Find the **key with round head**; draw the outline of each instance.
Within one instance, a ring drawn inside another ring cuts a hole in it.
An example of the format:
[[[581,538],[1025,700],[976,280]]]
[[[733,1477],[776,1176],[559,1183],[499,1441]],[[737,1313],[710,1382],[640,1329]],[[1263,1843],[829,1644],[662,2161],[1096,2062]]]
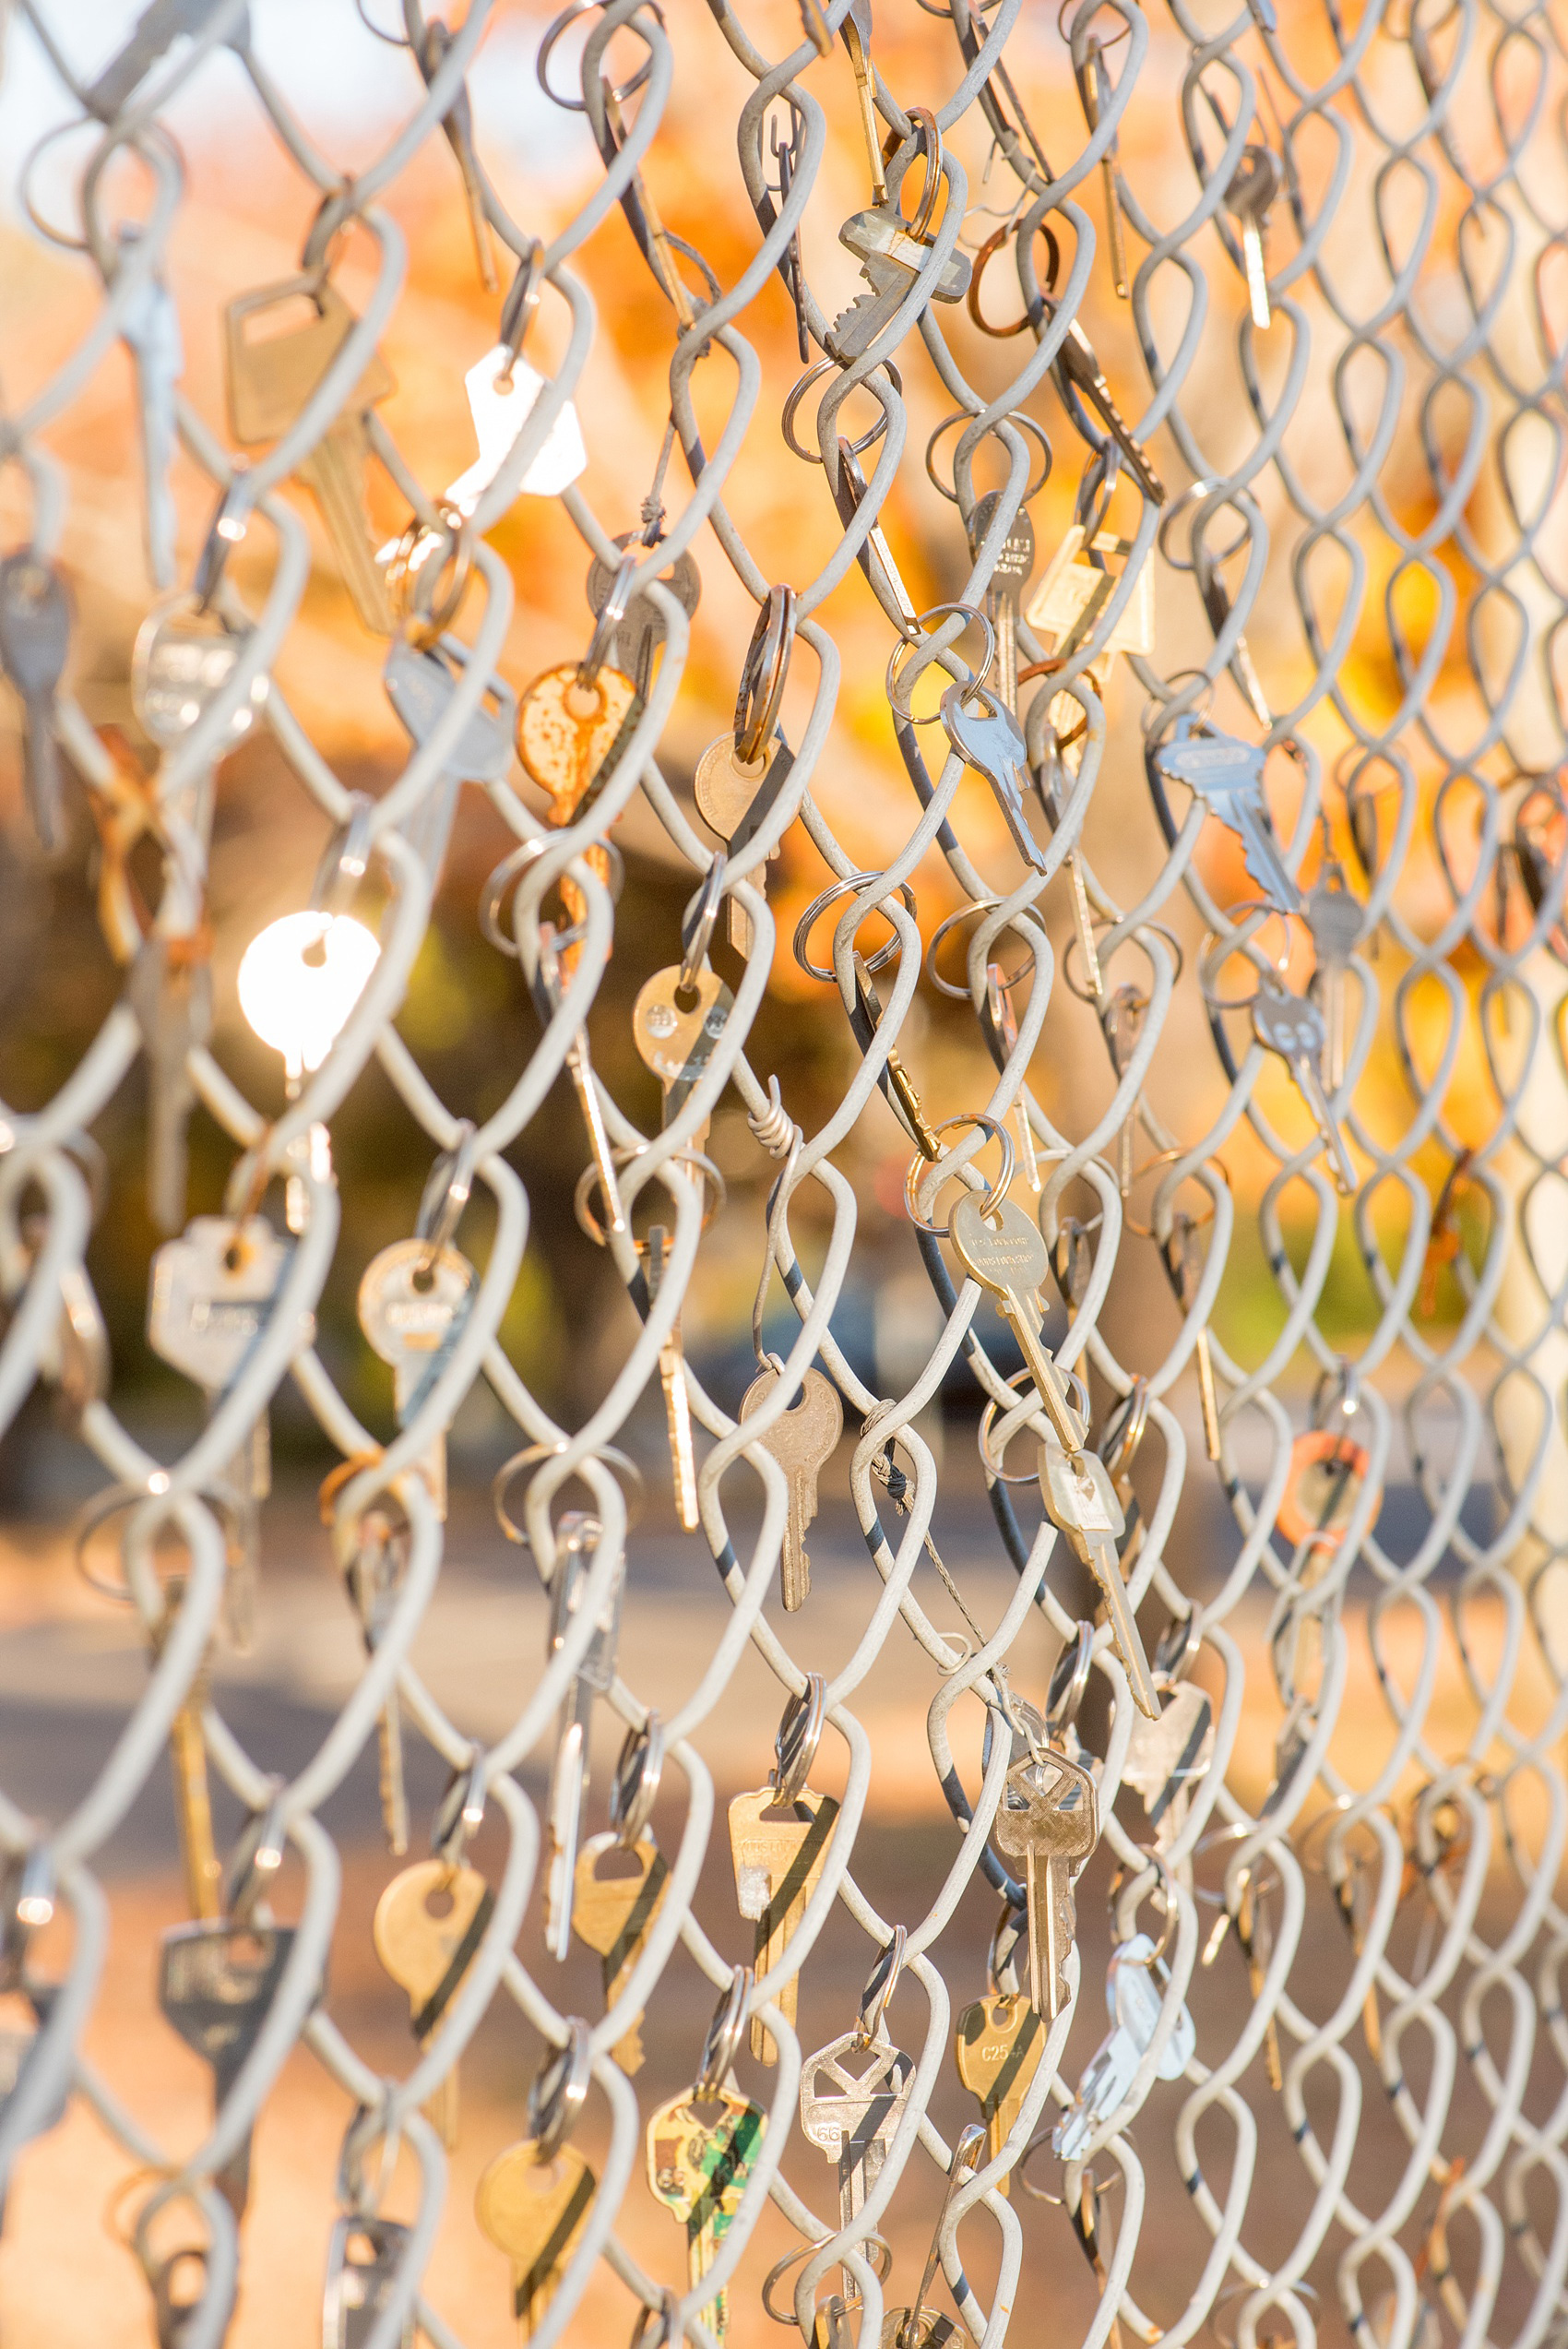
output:
[[[1328,1153],[1331,1174],[1339,1191],[1348,1198],[1357,1188],[1355,1171],[1323,1082],[1322,1059],[1325,1039],[1324,1016],[1316,1005],[1265,978],[1253,1004],[1253,1025],[1259,1043],[1284,1058],[1313,1115]]]
[[[576,1861],[572,1927],[577,1937],[600,1956],[606,2005],[612,2006],[659,1908],[669,1879],[669,1868],[656,1844],[646,1833],[627,1847],[613,1830],[595,1836],[584,1846]],[[615,2060],[629,2076],[640,2069],[645,2058],[638,2014],[612,2049]]]
[[[647,2132],[647,2165],[650,2190],[685,2228],[689,2284],[694,2290],[703,2283],[740,2206],[746,2182],[761,2149],[766,2128],[766,2113],[733,2089],[721,2085],[712,2097],[700,2100],[689,2089],[655,2111]],[[720,2343],[728,2332],[728,2291],[721,2290],[699,2315]]]
[[[1067,1999],[1066,1961],[1076,1932],[1073,1877],[1092,1854],[1099,1834],[1095,1781],[1087,1769],[1055,1748],[1045,1747],[1011,1765],[994,1828],[998,1849],[1008,1861],[1023,1863],[1030,1931],[1030,1997],[1039,2015],[1055,2020]]]
[[[160,2009],[180,2036],[212,2067],[215,2104],[220,2107],[261,2033],[293,1946],[294,1929],[249,1922],[199,1922],[168,1930],[161,1943],[159,1990]],[[239,2215],[248,2197],[250,2142],[248,2134],[218,2182]]]
[[[698,760],[694,779],[694,796],[699,813],[733,859],[753,841],[773,810],[793,769],[793,756],[777,736],[766,744],[754,760],[742,760],[733,734],[726,733],[708,745]],[[751,917],[732,894],[729,900],[730,941],[741,954],[750,954],[753,943]],[[766,888],[766,864],[750,876],[755,886]],[[781,853],[778,842],[766,853],[769,863]]]
[[[52,853],[61,842],[60,768],[55,731],[55,696],[70,648],[71,607],[66,590],[51,565],[25,550],[0,562],[0,665],[21,700],[23,715],[24,787],[34,827],[43,849]]]
[[[1093,1453],[1079,1449],[1069,1454],[1051,1435],[1041,1443],[1039,1481],[1047,1513],[1066,1537],[1077,1558],[1089,1568],[1101,1592],[1113,1641],[1126,1674],[1134,1705],[1151,1719],[1158,1714],[1159,1702],[1123,1578],[1116,1544],[1125,1529],[1123,1514],[1104,1463]]]
[[[1241,224],[1245,272],[1253,321],[1257,329],[1266,330],[1272,323],[1263,241],[1268,212],[1279,194],[1282,173],[1277,159],[1266,145],[1253,141],[1246,146],[1224,195],[1225,208]]]
[[[563,1703],[547,1805],[547,1865],[544,1900],[546,1945],[560,1962],[568,1956],[581,1819],[588,1783],[589,1734],[595,1696],[607,1696],[612,1685],[624,1583],[624,1556],[621,1556],[600,1601],[593,1632]],[[546,1661],[560,1651],[588,1599],[588,1587],[602,1530],[597,1519],[584,1511],[566,1511],[557,1526],[557,1552],[550,1580],[551,1617]]]
[[[984,686],[955,681],[943,695],[939,711],[950,743],[989,781],[1020,856],[1037,872],[1046,869],[1046,856],[1025,820],[1023,793],[1030,779],[1024,734],[1017,721],[1002,698]]]
[[[482,1875],[464,1864],[437,1857],[405,1868],[383,1891],[373,1918],[373,1943],[384,1969],[409,1997],[411,2032],[422,2045],[434,2034],[483,1938],[493,1909],[493,1896]],[[455,2058],[428,2107],[449,2150],[457,2140],[457,2071]]]
[[[958,2018],[955,2045],[956,2069],[963,2085],[980,2100],[988,2132],[988,2159],[994,2162],[1001,2154],[1041,2061],[1046,2035],[1041,2018],[1032,2002],[1016,1994],[994,1992],[968,2006]],[[1008,2196],[1010,2177],[1005,2174],[997,2182],[997,2191]]]
[[[399,1428],[408,1426],[417,1415],[445,1368],[466,1326],[480,1284],[473,1267],[455,1248],[435,1246],[415,1236],[393,1245],[374,1257],[362,1276],[357,1301],[361,1326],[372,1348],[393,1368],[395,1413]],[[438,1432],[418,1463],[439,1514],[445,1518],[446,1492],[445,1435]]]
[[[843,1412],[837,1390],[821,1372],[810,1367],[803,1374],[799,1397],[758,1440],[789,1477],[789,1508],[781,1567],[781,1590],[784,1607],[792,1612],[802,1605],[810,1589],[810,1561],[803,1545],[806,1531],[817,1513],[819,1473],[836,1449],[843,1430]],[[750,1384],[742,1401],[740,1416],[742,1423],[766,1401],[779,1384],[780,1374],[769,1365]]]
[[[740,1914],[756,1923],[755,1968],[760,1978],[779,1964],[824,1870],[839,1806],[837,1800],[804,1787],[793,1803],[780,1804],[776,1785],[735,1795],[729,1806],[729,1830]],[[751,2051],[762,2062],[775,2064],[778,2053],[766,2026],[754,2014],[750,2027]],[[785,2020],[793,2022],[798,2005],[798,1974],[791,1974],[773,1995]]]
[[[514,2313],[527,2340],[542,2320],[560,2275],[574,2252],[592,2207],[596,2179],[585,2158],[569,2143],[560,2145],[551,2158],[541,2160],[537,2143],[528,2139],[498,2154],[482,2174],[475,2194],[475,2217],[483,2234],[511,2262]]]
[[[323,2303],[323,2349],[364,2349],[379,2319],[389,2305],[406,2260],[412,2230],[401,2224],[366,2212],[340,2218],[335,2223],[329,2243]],[[415,2319],[412,2304],[388,2349],[414,2349]]]
[[[954,1246],[967,1271],[995,1297],[1012,1328],[1047,1416],[1064,1448],[1076,1452],[1084,1442],[1085,1429],[1071,1401],[1065,1379],[1040,1339],[1039,1291],[1049,1269],[1049,1250],[1033,1220],[1009,1200],[999,1201],[989,1221],[981,1212],[980,1195],[966,1191],[952,1211],[951,1231]]]
[[[698,970],[689,989],[683,984],[683,971],[677,964],[655,973],[641,989],[632,1010],[633,1039],[644,1062],[660,1080],[664,1097],[663,1123],[667,1127],[680,1113],[694,1088],[705,1075],[733,1005],[733,994],[711,969]],[[692,1148],[700,1152],[706,1145],[708,1121],[704,1120],[694,1134]]]

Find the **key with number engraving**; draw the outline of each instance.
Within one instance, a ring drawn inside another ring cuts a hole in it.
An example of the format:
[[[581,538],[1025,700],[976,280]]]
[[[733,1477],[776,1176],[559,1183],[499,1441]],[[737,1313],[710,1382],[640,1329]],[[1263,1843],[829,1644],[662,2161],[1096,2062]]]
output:
[[[1030,1929],[1030,1998],[1039,2015],[1055,2020],[1068,1997],[1065,1966],[1076,1933],[1073,1877],[1092,1854],[1099,1834],[1094,1779],[1088,1770],[1054,1748],[1044,1747],[1010,1766],[1004,1798],[995,1818],[996,1845],[1005,1859],[1023,1862]]]
[[[755,1963],[759,1976],[767,1973],[780,1961],[823,1871],[839,1806],[836,1799],[804,1788],[793,1804],[779,1804],[776,1786],[735,1795],[729,1806],[730,1838],[741,1914],[756,1922]],[[777,2062],[777,2052],[767,2028],[754,2014],[750,2028],[752,2054],[766,2064]],[[797,2009],[798,1975],[792,1975],[776,1991],[776,2002],[787,2021],[793,2022]]]
[[[1089,1568],[1101,1592],[1114,1644],[1124,1669],[1135,1706],[1149,1718],[1158,1717],[1159,1702],[1122,1575],[1116,1543],[1124,1531],[1124,1519],[1104,1464],[1095,1454],[1079,1449],[1069,1454],[1052,1436],[1042,1441],[1039,1466],[1039,1486],[1048,1514],[1066,1537],[1077,1558]]]
[[[633,1038],[640,1056],[660,1081],[663,1091],[663,1126],[668,1127],[679,1115],[692,1091],[707,1071],[733,1005],[732,992],[710,969],[698,970],[691,988],[683,988],[682,968],[676,964],[655,973],[641,989],[633,1008]],[[705,1149],[709,1121],[704,1119],[693,1136],[692,1148],[699,1152]]]
[[[0,665],[23,703],[24,786],[34,828],[45,851],[53,852],[61,843],[60,769],[55,730],[55,696],[70,648],[71,605],[65,588],[50,565],[26,550],[0,562]]]
[[[215,2104],[221,2106],[262,2030],[293,1944],[294,1929],[271,1926],[201,1922],[173,1928],[163,1935],[159,1989],[160,2009],[178,2034],[212,2067]],[[250,2164],[249,2135],[216,2181],[239,2217],[248,2196]]]
[[[993,2162],[1000,2156],[1039,2066],[1046,2035],[1040,2014],[1031,2001],[1016,1994],[993,1992],[967,2008],[957,2020],[956,2042],[956,2065],[963,2085],[980,2100],[988,2132],[988,2159]],[[997,2190],[1007,2197],[1011,2180],[1006,2173],[997,2181]]]
[[[467,1865],[437,1857],[404,1869],[382,1892],[373,1921],[373,1939],[381,1965],[410,1998],[411,2032],[422,2047],[435,2033],[482,1939],[493,1908],[493,1896],[482,1875]],[[428,2107],[448,2149],[456,2145],[457,2131],[457,2066],[455,2058]]]
[[[400,1429],[411,1424],[442,1375],[464,1330],[479,1286],[474,1268],[456,1249],[416,1237],[392,1244],[373,1259],[362,1278],[357,1303],[361,1326],[374,1351],[394,1369],[394,1414]],[[439,1431],[418,1463],[439,1515],[445,1519],[446,1504],[445,1439]]]
[[[713,2097],[698,2100],[690,2089],[659,2108],[647,2123],[647,2166],[650,2190],[683,2225],[687,2246],[689,2285],[698,2288],[710,2269],[739,2206],[747,2178],[760,2152],[766,2127],[766,2113],[734,2090],[721,2085]],[[728,2293],[722,2290],[698,2315],[720,2343],[726,2336],[729,2318]]]
[[[951,1227],[954,1247],[968,1272],[995,1296],[1013,1330],[1046,1413],[1063,1446],[1075,1452],[1083,1447],[1084,1426],[1072,1404],[1064,1377],[1040,1339],[1039,1289],[1049,1268],[1049,1252],[1037,1226],[1024,1211],[1006,1199],[999,1202],[989,1222],[981,1213],[980,1195],[966,1192],[954,1208]]]
[[[542,2321],[560,2275],[574,2252],[592,2206],[596,2179],[585,2158],[569,2143],[559,2145],[550,2159],[541,2159],[536,2142],[526,2140],[496,2156],[481,2176],[475,2196],[475,2216],[484,2235],[511,2260],[514,2312],[526,2341]]]
[[[600,1604],[592,1635],[564,1701],[548,1799],[545,1902],[546,1947],[563,1963],[568,1955],[582,1811],[588,1785],[589,1734],[594,1697],[607,1695],[612,1684],[624,1580],[624,1556]],[[583,1604],[601,1532],[599,1520],[584,1511],[567,1511],[557,1526],[557,1551],[550,1582],[551,1616],[546,1662],[558,1654]]]
[[[406,2258],[411,2230],[398,2223],[367,2213],[342,2217],[335,2223],[329,2242],[323,2305],[323,2349],[363,2349],[389,2300]],[[415,2349],[415,2318],[412,2305],[388,2349]]]
[[[1190,712],[1182,714],[1165,741],[1148,754],[1162,777],[1188,785],[1242,842],[1247,869],[1272,905],[1282,913],[1300,911],[1301,894],[1285,866],[1272,826],[1262,781],[1267,751],[1212,729],[1198,730]]]
[[[240,296],[226,309],[225,334],[230,418],[234,438],[244,447],[278,440],[290,430],[359,321],[344,299],[327,278],[309,274]],[[372,351],[363,372],[297,471],[315,495],[333,542],[346,587],[362,623],[373,633],[391,637],[395,624],[365,502],[366,475],[371,451],[366,418],[393,389],[392,377],[379,353]],[[274,316],[269,332],[259,330],[268,313],[285,313],[281,326]]]
[[[1265,975],[1253,1006],[1253,1025],[1259,1042],[1284,1058],[1314,1119],[1329,1156],[1330,1169],[1336,1186],[1344,1196],[1353,1196],[1357,1186],[1355,1171],[1323,1082],[1321,1063],[1325,1041],[1324,1016],[1317,1007]]]
[[[810,1367],[803,1374],[800,1395],[759,1441],[789,1477],[789,1509],[781,1568],[781,1594],[785,1610],[795,1611],[802,1605],[810,1589],[810,1561],[803,1545],[806,1531],[817,1513],[817,1483],[822,1469],[832,1456],[843,1432],[843,1409],[836,1388],[821,1372]],[[766,1401],[778,1386],[781,1374],[768,1365],[750,1385],[742,1400],[740,1417],[742,1423]]]
[[[1269,147],[1260,143],[1247,144],[1224,195],[1225,209],[1240,222],[1252,318],[1255,328],[1266,331],[1271,322],[1264,244],[1267,215],[1278,194],[1281,181],[1280,166]]]
[[[915,2068],[911,2058],[893,2045],[883,2026],[869,2042],[853,2031],[814,2053],[802,2067],[799,2090],[802,2134],[836,2164],[839,2192],[840,2225],[847,2229],[852,2224],[883,2169],[889,2148],[907,2106]],[[859,2287],[845,2271],[845,2299],[851,2306],[859,2302]]]
[[[1018,722],[1001,698],[983,686],[956,681],[944,691],[940,707],[941,720],[952,746],[983,775],[990,783],[1017,850],[1028,864],[1037,871],[1045,870],[1046,857],[1025,820],[1023,793],[1030,780],[1025,738]]]

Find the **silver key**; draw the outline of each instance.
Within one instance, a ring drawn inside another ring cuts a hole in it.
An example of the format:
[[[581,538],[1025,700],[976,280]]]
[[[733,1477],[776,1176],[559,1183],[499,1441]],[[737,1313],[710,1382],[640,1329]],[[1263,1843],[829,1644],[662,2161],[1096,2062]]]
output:
[[[944,691],[940,707],[942,721],[951,744],[991,784],[1018,852],[1035,871],[1046,868],[1046,856],[1030,831],[1024,815],[1024,791],[1030,781],[1025,738],[1016,720],[1001,698],[982,686],[956,681]]]
[[[1076,1557],[1089,1568],[1100,1589],[1114,1644],[1125,1671],[1134,1704],[1147,1718],[1158,1718],[1160,1708],[1134,1616],[1128,1601],[1116,1545],[1126,1526],[1106,1467],[1097,1455],[1080,1449],[1069,1455],[1053,1437],[1047,1436],[1040,1448],[1039,1486],[1048,1515],[1065,1535]]]
[[[819,2050],[802,2066],[800,2089],[801,2128],[805,2138],[837,2164],[841,2226],[848,2229],[854,2222],[883,2169],[893,2139],[907,2106],[915,2069],[912,2059],[894,2045],[881,2026],[868,2045],[853,2031]],[[845,2298],[851,2306],[859,2301],[858,2286],[845,2271]]]
[[[887,255],[873,252],[862,260],[861,272],[873,291],[855,297],[834,321],[823,341],[826,352],[845,367],[862,355],[875,343],[902,306],[916,280],[917,269]]]
[[[633,595],[607,649],[608,663],[631,679],[637,696],[645,701],[652,686],[654,656],[664,639],[664,625],[651,597],[645,590]],[[690,552],[682,552],[669,568],[658,574],[658,584],[673,595],[689,619],[695,614],[701,596],[701,574]],[[596,556],[590,566],[587,581],[587,599],[597,620],[612,592],[617,571]],[[632,545],[637,534],[629,532],[619,535],[614,543],[624,551]]]
[[[65,586],[50,565],[25,550],[0,562],[0,665],[23,702],[24,785],[34,827],[43,849],[53,853],[61,841],[60,765],[54,725],[54,698],[69,650],[72,606]]]
[[[1052,2148],[1065,2162],[1077,2157],[1094,2128],[1121,2107],[1158,2030],[1168,1973],[1148,1936],[1138,1934],[1113,1950],[1108,1968],[1105,1996],[1113,2028],[1082,2074],[1073,2105],[1056,2125]],[[1182,2078],[1195,2051],[1195,2031],[1185,2003],[1180,2009],[1154,2075],[1168,2081]]]
[[[83,95],[90,112],[106,123],[115,116],[180,35],[196,36],[214,11],[219,0],[151,0],[136,23],[130,38]],[[239,18],[225,37],[227,45],[242,53],[249,44],[248,10],[242,10]]]
[[[1245,272],[1253,320],[1255,327],[1265,331],[1272,323],[1263,240],[1268,212],[1280,191],[1281,166],[1268,147],[1260,143],[1247,144],[1224,196],[1225,208],[1241,224]]]
[[[148,575],[159,590],[166,593],[173,587],[176,575],[176,512],[170,475],[177,446],[176,388],[184,375],[184,351],[177,308],[161,270],[154,268],[121,320],[121,333],[134,361],[144,474],[144,532]],[[140,233],[134,226],[119,233],[123,253],[133,247]]]
[[[1129,982],[1116,988],[1107,1002],[1101,1015],[1102,1026],[1115,1074],[1120,1083],[1131,1065],[1142,1032],[1149,999],[1142,990]],[[1133,1159],[1138,1107],[1135,1102],[1124,1118],[1117,1138],[1117,1184],[1123,1200],[1129,1196],[1133,1179]]]
[[[1194,1683],[1184,1681],[1169,1692],[1159,1717],[1134,1721],[1123,1777],[1142,1797],[1158,1850],[1166,1850],[1185,1818],[1191,1788],[1206,1775],[1215,1750],[1215,1733],[1212,1703],[1206,1693]]]
[[[800,1397],[758,1440],[789,1477],[789,1508],[781,1568],[782,1599],[786,1610],[794,1611],[803,1604],[810,1588],[810,1561],[804,1547],[804,1533],[817,1513],[819,1473],[835,1450],[844,1429],[842,1407],[837,1389],[821,1372],[810,1367],[803,1374]],[[764,1404],[779,1384],[780,1373],[768,1366],[749,1386],[740,1406],[742,1422]]]
[[[1213,730],[1198,731],[1189,712],[1178,719],[1170,735],[1150,754],[1158,770],[1165,779],[1186,784],[1205,801],[1210,812],[1242,840],[1247,869],[1276,910],[1285,912],[1299,912],[1301,893],[1287,870],[1271,824],[1262,782],[1266,750]]]
[[[179,745],[231,679],[245,644],[245,635],[231,629],[216,612],[202,613],[196,596],[182,592],[155,606],[144,621],[133,647],[131,680],[133,708],[147,734],[163,748]],[[257,676],[229,719],[228,741],[231,745],[250,728],[266,699],[269,683],[265,672]]]
[[[197,939],[175,938],[155,930],[146,940],[132,969],[128,991],[144,1035],[148,1063],[147,1206],[155,1227],[166,1234],[179,1232],[185,1220],[188,1123],[196,1097],[188,1067],[188,1053],[208,1043],[211,1027],[211,970]]]
[[[362,1275],[357,1302],[361,1326],[373,1349],[394,1369],[394,1413],[400,1429],[410,1425],[445,1368],[466,1326],[479,1285],[474,1268],[455,1249],[417,1237],[392,1244],[374,1258]],[[418,1463],[439,1514],[445,1518],[446,1495],[445,1435],[438,1432]]]
[[[148,1341],[153,1351],[215,1398],[232,1385],[258,1341],[267,1318],[267,1308],[281,1281],[289,1249],[264,1217],[253,1216],[239,1223],[227,1217],[196,1217],[182,1235],[160,1246],[153,1258],[148,1326]]]
[[[162,1940],[159,1988],[160,2010],[180,2036],[212,2066],[215,2103],[220,2106],[259,2036],[292,1948],[294,1928],[261,1925],[252,1919],[244,1924],[194,1924],[169,1930]],[[216,2181],[239,2216],[244,2212],[249,2186],[250,2140],[248,2136]]]
[[[1324,1078],[1328,1092],[1337,1092],[1344,1080],[1346,1063],[1346,1021],[1345,980],[1350,959],[1360,940],[1364,924],[1364,909],[1347,885],[1342,868],[1336,863],[1326,870],[1304,899],[1304,914],[1313,945],[1316,965],[1311,984],[1312,996],[1323,1016],[1324,1029]]]
[[[447,755],[439,775],[405,827],[405,836],[424,865],[434,892],[439,886],[462,782],[495,782],[504,780],[511,764],[517,719],[516,693],[502,678],[493,674],[477,706]],[[428,740],[457,688],[467,660],[467,648],[455,637],[443,637],[437,646],[422,650],[399,637],[393,641],[384,671],[384,684],[393,707],[416,745]]]
[[[1049,1269],[1049,1252],[1036,1224],[1010,1200],[1000,1201],[989,1222],[981,1213],[980,1195],[967,1191],[953,1209],[951,1230],[954,1247],[968,1273],[996,1296],[1016,1339],[1046,1413],[1063,1446],[1075,1454],[1084,1444],[1085,1429],[1069,1398],[1065,1379],[1040,1338],[1039,1288]]]
[[[1026,507],[1018,508],[999,554],[985,595],[984,611],[995,632],[999,698],[1016,717],[1017,706],[1017,631],[1022,594],[1034,567],[1036,546],[1034,529]],[[968,528],[971,554],[975,554],[991,530],[1002,493],[988,492],[976,502]]]
[[[357,2214],[336,2221],[330,2236],[323,2306],[323,2349],[363,2349],[389,2300],[403,2266],[411,2230],[401,2224],[373,2214]],[[413,2301],[389,2349],[414,2349],[415,2316]]]
[[[588,1784],[588,1735],[594,1696],[607,1694],[612,1685],[624,1580],[624,1556],[600,1609],[593,1633],[564,1702],[548,1798],[545,1917],[546,1947],[563,1963],[569,1954],[575,1879],[583,1809]],[[552,1611],[546,1661],[559,1652],[582,1603],[601,1531],[599,1520],[583,1511],[564,1513],[557,1528],[558,1551],[549,1587]]]
[[[1352,1196],[1357,1188],[1356,1174],[1322,1080],[1322,1058],[1325,1039],[1324,1017],[1316,1005],[1265,977],[1253,1004],[1253,1025],[1258,1041],[1285,1059],[1313,1117],[1329,1155],[1330,1168],[1337,1188],[1346,1196]]]

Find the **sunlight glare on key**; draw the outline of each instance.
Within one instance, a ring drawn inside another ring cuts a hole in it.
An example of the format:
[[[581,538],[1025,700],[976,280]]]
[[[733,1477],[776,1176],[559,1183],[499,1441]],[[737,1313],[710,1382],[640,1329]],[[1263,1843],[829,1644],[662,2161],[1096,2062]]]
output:
[[[241,1008],[255,1034],[282,1055],[291,1085],[320,1067],[362,996],[381,952],[378,941],[363,924],[350,916],[306,911],[280,917],[257,935],[240,961],[237,982]]]

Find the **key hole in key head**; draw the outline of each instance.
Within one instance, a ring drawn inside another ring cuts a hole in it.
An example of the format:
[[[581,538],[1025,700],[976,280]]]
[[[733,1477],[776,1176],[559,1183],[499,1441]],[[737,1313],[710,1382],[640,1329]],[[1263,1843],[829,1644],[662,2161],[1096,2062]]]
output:
[[[435,1287],[435,1274],[434,1264],[421,1263],[410,1275],[410,1286],[420,1294],[426,1294]]]
[[[423,1903],[427,1915],[439,1920],[444,1919],[451,1914],[456,1905],[454,1895],[447,1885],[436,1885],[425,1893]]]

